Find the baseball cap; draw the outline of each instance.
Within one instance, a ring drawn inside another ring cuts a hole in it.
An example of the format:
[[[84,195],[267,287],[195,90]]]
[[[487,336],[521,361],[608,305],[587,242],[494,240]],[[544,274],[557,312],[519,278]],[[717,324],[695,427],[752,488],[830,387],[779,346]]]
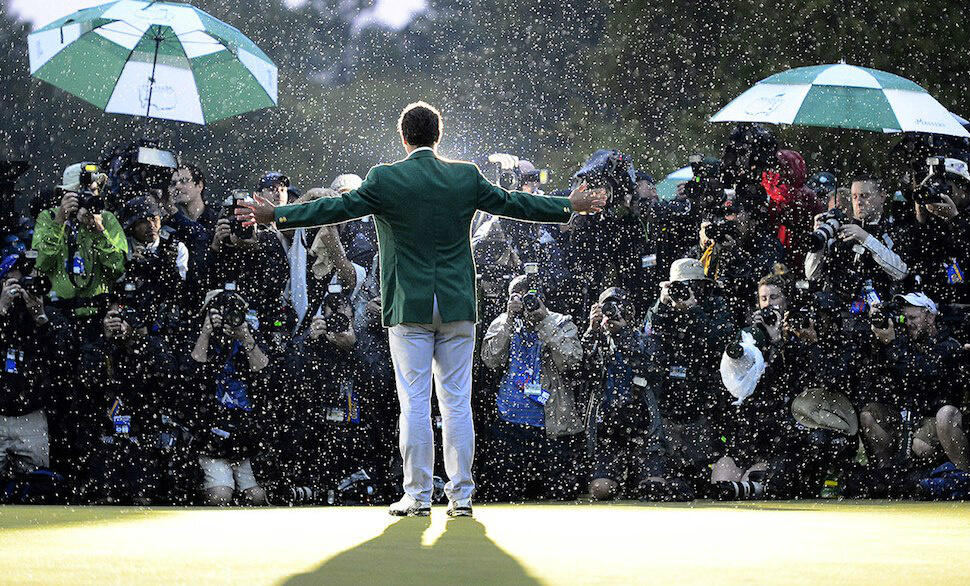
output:
[[[76,191],[81,187],[80,180],[81,175],[85,168],[89,166],[94,167],[89,170],[97,174],[100,171],[96,164],[92,162],[80,162],[68,166],[64,171],[62,177],[62,183],[58,187],[65,191]]]
[[[278,183],[282,183],[285,187],[290,187],[290,181],[287,176],[279,172],[266,172],[260,180],[257,189],[263,189],[272,187]]]
[[[896,295],[893,299],[911,306],[923,308],[929,310],[932,314],[937,315],[938,313],[938,308],[935,302],[922,292],[915,292],[902,295]]]
[[[970,169],[968,169],[968,163],[962,160],[954,158],[946,158],[944,161],[944,166],[947,173],[955,175],[970,183]]]
[[[626,291],[619,287],[610,287],[602,292],[597,301],[602,304],[609,300],[621,303],[625,302],[628,296]]]
[[[120,218],[123,229],[128,230],[133,226],[139,222],[154,216],[161,216],[161,209],[153,199],[146,196],[138,196],[126,202],[120,211]]]

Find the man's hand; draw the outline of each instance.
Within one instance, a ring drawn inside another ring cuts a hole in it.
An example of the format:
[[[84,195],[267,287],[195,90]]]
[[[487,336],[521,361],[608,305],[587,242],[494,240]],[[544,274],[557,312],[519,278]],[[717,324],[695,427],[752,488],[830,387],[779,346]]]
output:
[[[507,313],[509,317],[514,317],[521,313],[523,309],[523,305],[521,295],[517,294],[510,294],[507,304]]]
[[[574,212],[581,213],[596,213],[601,212],[607,201],[607,196],[605,188],[588,189],[587,183],[583,182],[568,196]]]
[[[589,329],[593,331],[598,331],[602,324],[603,320],[602,305],[598,303],[594,303],[591,307],[589,318]]]
[[[79,207],[77,194],[74,192],[65,192],[62,197],[60,204],[55,213],[55,221],[59,224],[63,225],[67,220],[75,215],[78,211]]]
[[[3,282],[2,294],[0,292],[0,313],[5,315],[9,310],[14,300],[23,296],[23,291],[19,284],[18,280],[14,278],[9,278]]]
[[[774,325],[769,326],[764,320],[764,317],[761,311],[756,311],[752,319],[752,324],[759,325],[767,332],[772,343],[776,343],[781,340],[781,336],[783,321],[779,312],[776,308],[772,307],[770,308],[775,314],[775,320]]]
[[[382,314],[382,301],[380,295],[374,297],[369,301],[367,303],[366,307],[366,311],[370,314],[379,318]]]
[[[85,228],[93,232],[102,233],[106,230],[103,224],[103,218],[101,214],[94,214],[85,208],[80,208],[78,211],[78,219]]]
[[[614,336],[628,325],[628,321],[621,315],[617,315],[612,318],[604,317],[602,321],[602,327],[609,336]]]
[[[267,225],[273,223],[275,219],[274,213],[275,205],[267,199],[257,194],[254,202],[240,202],[235,211],[236,219],[241,222],[243,227],[249,227],[258,224]]]
[[[878,341],[884,345],[888,345],[894,341],[896,336],[895,335],[894,325],[891,321],[888,328],[885,329],[877,328],[874,324],[871,328],[873,333]]]
[[[955,203],[950,197],[944,194],[940,197],[944,200],[940,203],[929,203],[925,205],[927,211],[945,220],[949,220],[957,216],[959,212]]]
[[[213,239],[210,245],[211,250],[218,252],[220,251],[231,234],[231,223],[229,219],[224,218],[217,221],[214,232]]]
[[[867,231],[860,226],[855,224],[844,224],[839,231],[840,239],[847,242],[850,241],[854,241],[861,244],[871,235]]]
[[[105,337],[112,339],[126,340],[133,334],[131,326],[120,317],[120,312],[116,311],[111,311],[106,314],[103,324],[105,331]]]

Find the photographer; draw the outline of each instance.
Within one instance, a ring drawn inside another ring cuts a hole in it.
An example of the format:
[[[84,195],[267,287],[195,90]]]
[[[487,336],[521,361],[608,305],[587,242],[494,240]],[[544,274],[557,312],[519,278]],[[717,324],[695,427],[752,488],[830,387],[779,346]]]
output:
[[[719,219],[702,224],[700,232],[701,261],[707,275],[719,285],[736,321],[740,322],[747,315],[751,299],[755,294],[755,286],[761,276],[771,273],[775,265],[784,261],[784,247],[765,221],[766,209],[761,201],[749,194],[727,192],[723,201]]]
[[[215,505],[229,505],[235,490],[247,504],[265,504],[266,491],[258,485],[253,472],[251,458],[259,452],[264,436],[259,425],[266,399],[263,395],[267,385],[265,369],[269,363],[268,353],[257,341],[258,331],[254,330],[247,302],[233,287],[209,292],[203,306],[200,332],[190,355],[187,399],[192,403],[193,429],[197,429],[199,448],[199,462],[204,473],[203,490],[207,503]]]
[[[650,486],[662,481],[663,470],[660,449],[660,420],[655,396],[646,379],[646,356],[643,336],[634,326],[635,312],[625,291],[615,287],[604,290],[589,311],[589,326],[582,338],[590,374],[589,427],[593,469],[590,491],[594,499],[601,500],[633,496],[640,498],[655,498]],[[666,498],[680,498],[671,492]]]
[[[648,273],[651,267],[645,265],[645,257],[649,257],[650,249],[642,222],[631,210],[636,187],[636,174],[629,156],[614,150],[597,150],[572,177],[574,184],[586,183],[589,188],[605,188],[609,199],[603,213],[594,215],[575,215],[571,221],[568,242],[564,247],[567,268],[570,280],[562,285],[568,293],[568,304],[564,308],[571,314],[585,313],[599,292],[614,284],[625,289],[637,311],[642,312],[656,293],[648,289]]]
[[[909,273],[907,265],[894,249],[904,238],[893,219],[885,216],[884,211],[887,195],[878,180],[872,177],[860,176],[853,181],[851,187],[853,216],[850,220],[830,211],[815,217],[814,250],[806,255],[805,273],[808,280],[819,284],[822,289],[836,294],[847,305],[852,304],[851,313],[861,314],[867,304],[871,306],[890,298],[895,285]]]
[[[970,264],[970,223],[967,216],[967,208],[970,203],[970,171],[966,162],[958,159],[937,157],[930,159],[937,163],[929,168],[929,173],[913,190],[915,224],[909,226],[907,257],[912,259],[910,273],[919,276],[922,289],[929,296],[942,303],[970,304],[970,295],[962,269]]]
[[[490,324],[482,345],[481,357],[487,367],[498,372],[504,372],[496,394],[497,417],[491,424],[491,460],[486,465],[493,500],[527,500],[535,498],[570,499],[578,495],[577,460],[582,448],[581,437],[583,426],[567,371],[582,361],[583,353],[577,328],[569,316],[550,311],[546,306],[535,275],[521,275],[511,281],[506,311]]]
[[[336,490],[341,480],[362,469],[375,470],[368,464],[373,454],[366,448],[370,444],[369,397],[361,397],[354,381],[359,367],[354,353],[356,338],[352,324],[352,311],[348,298],[339,284],[332,284],[325,298],[312,309],[308,321],[290,342],[281,365],[281,380],[285,381],[275,402],[273,430],[279,468],[275,475],[281,480],[272,497],[282,502],[292,502],[302,496],[292,487],[308,487],[311,498],[319,498],[329,490]]]
[[[38,252],[37,269],[51,280],[54,304],[74,311],[75,316],[93,316],[98,310],[92,298],[107,293],[111,284],[124,273],[125,257],[128,251],[125,235],[116,217],[103,209],[103,200],[100,193],[105,177],[94,164],[78,163],[68,167],[64,172],[62,185],[57,188],[62,192],[59,207],[41,212],[38,216],[33,239],[33,246]]]
[[[696,494],[698,490],[707,488],[710,479],[708,465],[714,462],[716,452],[713,438],[720,436],[720,417],[725,411],[726,399],[720,389],[719,363],[721,354],[727,343],[737,336],[730,312],[722,298],[713,294],[714,283],[705,275],[703,267],[697,259],[683,258],[671,264],[668,281],[662,281],[660,297],[648,314],[645,328],[651,380],[662,417],[662,439],[667,468],[665,485],[656,485],[680,494]]]
[[[209,291],[220,288],[227,282],[239,283],[239,290],[262,321],[283,313],[284,300],[283,296],[287,285],[288,271],[279,268],[288,266],[287,253],[276,232],[271,230],[261,230],[254,227],[244,228],[234,216],[235,201],[231,197],[225,202],[221,218],[217,222],[210,246],[210,256],[206,286]]]
[[[174,355],[161,337],[149,333],[142,318],[132,316],[136,309],[125,305],[122,299],[116,298],[109,304],[102,320],[101,335],[86,342],[81,349],[79,377],[83,390],[78,396],[84,418],[84,436],[88,454],[86,484],[81,488],[86,501],[102,504],[125,504],[148,505],[158,500],[161,477],[160,422],[159,406],[173,404],[176,398],[172,392],[177,373]]]
[[[57,373],[66,371],[62,356],[68,337],[66,325],[53,313],[49,319],[42,300],[51,285],[46,278],[32,273],[32,263],[23,255],[13,254],[5,257],[0,264],[0,280],[2,287],[0,294],[0,343],[5,350],[5,365],[0,375],[0,476],[4,482],[24,483],[28,490],[24,491],[28,498],[40,496],[35,493],[43,490],[44,470],[50,468],[50,435],[48,426],[50,411],[55,407],[54,392],[67,378],[57,380]],[[52,428],[57,422],[51,418]],[[47,473],[48,482],[53,477]]]
[[[892,306],[880,308],[873,318],[872,329],[887,382],[881,402],[868,404],[859,415],[863,433],[871,459],[879,468],[898,463],[897,456],[904,458],[914,457],[926,464],[930,464],[939,447],[958,470],[970,471],[967,439],[962,427],[961,403],[966,384],[959,367],[964,358],[961,345],[937,326],[938,309],[934,301],[921,292],[895,296]]]
[[[199,283],[206,273],[209,247],[219,214],[218,206],[207,205],[205,201],[206,187],[205,175],[197,165],[183,161],[172,175],[168,191],[172,202],[178,208],[175,213],[163,219],[164,228],[170,229],[174,237],[185,244],[189,250],[188,279],[190,284]]]
[[[128,251],[126,276],[128,280],[136,282],[145,299],[146,319],[150,323],[157,321],[161,307],[181,304],[184,300],[185,284],[190,262],[190,256],[187,246],[175,237],[161,230],[161,211],[155,201],[145,196],[139,196],[127,201],[119,213],[127,236]]]
[[[368,266],[371,260],[378,251],[378,243],[376,230],[372,217],[369,216],[341,224],[336,227],[347,256],[350,261],[360,266]],[[362,178],[355,174],[343,174],[336,177],[330,185],[330,189],[341,195],[347,193],[360,187],[363,182]]]

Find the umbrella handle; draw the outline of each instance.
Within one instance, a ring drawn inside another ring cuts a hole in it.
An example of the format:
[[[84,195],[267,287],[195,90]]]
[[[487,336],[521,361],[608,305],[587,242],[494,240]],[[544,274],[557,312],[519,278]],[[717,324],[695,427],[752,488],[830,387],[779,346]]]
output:
[[[157,61],[160,48],[160,44],[163,40],[158,29],[157,25],[155,25],[156,30],[154,39],[155,43],[155,49],[152,70],[149,80],[149,87],[143,134],[147,134],[148,122],[150,118],[150,110],[155,80],[155,74],[157,65]]]

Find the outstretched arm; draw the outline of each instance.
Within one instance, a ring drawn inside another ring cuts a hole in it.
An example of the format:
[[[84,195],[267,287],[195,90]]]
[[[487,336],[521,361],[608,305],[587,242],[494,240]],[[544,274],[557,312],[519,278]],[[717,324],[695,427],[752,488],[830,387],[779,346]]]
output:
[[[295,228],[343,223],[355,219],[377,213],[380,209],[377,185],[377,167],[371,169],[365,180],[360,187],[337,198],[324,197],[308,203],[280,206],[276,206],[259,196],[256,202],[245,204],[236,210],[236,217],[246,226],[276,222],[280,228]]]
[[[573,212],[599,212],[606,201],[605,189],[588,190],[585,182],[571,193],[568,198],[536,195],[517,191],[508,191],[489,182],[480,172],[477,173],[478,189],[477,208],[488,213],[520,220],[549,223],[563,223],[568,221]]]

